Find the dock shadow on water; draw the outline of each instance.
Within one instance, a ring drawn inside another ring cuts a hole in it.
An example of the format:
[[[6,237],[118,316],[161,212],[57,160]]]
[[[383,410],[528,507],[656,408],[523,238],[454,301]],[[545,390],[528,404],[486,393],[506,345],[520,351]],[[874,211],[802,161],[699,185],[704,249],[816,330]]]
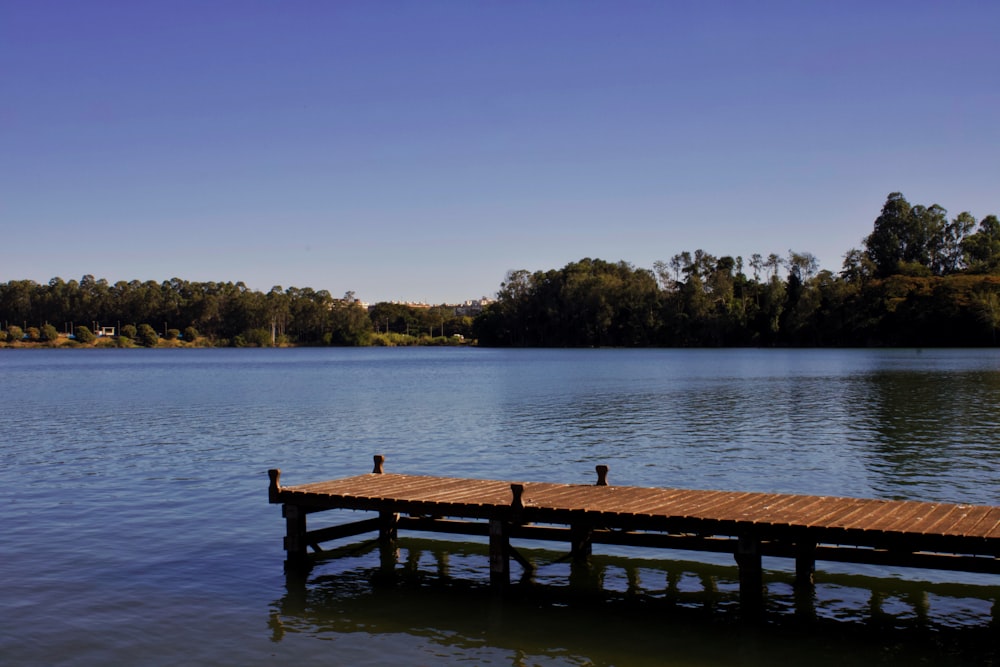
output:
[[[738,571],[734,565],[655,558],[594,554],[584,563],[574,563],[558,550],[518,548],[534,568],[516,570],[513,583],[502,590],[490,586],[486,544],[402,537],[393,547],[379,548],[376,542],[361,542],[326,552],[309,571],[287,570],[285,594],[273,603],[269,619],[272,641],[280,644],[300,635],[335,641],[346,635],[368,636],[373,644],[396,635],[419,639],[428,648],[408,664],[458,663],[505,665],[700,665],[995,665],[1000,664],[1000,586],[916,582],[818,570],[816,587],[796,590],[792,571],[765,571],[765,613],[754,621],[740,616]]]

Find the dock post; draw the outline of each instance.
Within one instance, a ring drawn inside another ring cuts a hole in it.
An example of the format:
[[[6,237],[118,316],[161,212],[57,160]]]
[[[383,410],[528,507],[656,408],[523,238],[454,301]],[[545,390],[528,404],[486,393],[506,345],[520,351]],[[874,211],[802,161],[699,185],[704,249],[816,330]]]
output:
[[[269,481],[269,503],[277,503],[281,489],[280,484],[281,469],[268,469]]]
[[[510,581],[510,569],[508,541],[509,537],[506,523],[499,519],[490,519],[489,524],[489,547],[490,569],[490,580],[492,585],[502,587],[509,585]]]
[[[383,474],[383,470],[385,458],[383,455],[377,454],[373,456],[374,464],[373,470],[373,474]]]
[[[607,465],[601,464],[595,467],[598,477],[596,484],[596,486],[608,486],[607,477],[609,469]]]
[[[296,568],[300,568],[308,564],[306,534],[307,530],[305,509],[296,505],[286,503],[282,507],[282,513],[286,521],[286,535],[284,539],[284,546],[287,558],[286,565]]]
[[[585,561],[592,553],[592,531],[589,527],[582,525],[575,524],[570,526],[571,555],[574,561]]]
[[[815,559],[816,543],[809,541],[796,542],[795,569],[795,580],[794,584],[797,589],[806,590],[814,586]]]
[[[763,585],[762,560],[760,539],[754,535],[739,535],[737,549],[735,556],[739,570],[740,599],[741,612],[747,618],[757,617],[763,608]]]
[[[379,512],[379,543],[382,545],[391,545],[396,539],[398,535],[398,530],[399,514],[394,512],[384,510]]]

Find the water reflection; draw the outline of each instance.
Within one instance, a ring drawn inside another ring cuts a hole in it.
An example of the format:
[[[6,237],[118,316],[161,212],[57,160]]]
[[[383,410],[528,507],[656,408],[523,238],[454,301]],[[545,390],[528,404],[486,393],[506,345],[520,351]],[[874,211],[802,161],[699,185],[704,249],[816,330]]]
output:
[[[767,572],[767,611],[764,623],[749,625],[740,621],[736,568],[696,562],[596,555],[585,565],[568,564],[560,553],[537,549],[522,550],[538,568],[502,595],[489,587],[485,545],[406,538],[381,562],[374,542],[333,552],[308,575],[288,574],[286,594],[274,602],[268,621],[275,643],[300,633],[318,637],[365,633],[374,637],[411,636],[483,664],[665,664],[719,664],[761,665],[782,662],[838,665],[877,662],[881,664],[987,664],[996,657],[995,635],[1000,629],[1000,586],[916,583],[821,572],[816,590],[795,590],[790,573]]]
[[[1000,499],[995,480],[1000,479],[1000,429],[997,408],[1000,404],[1000,372],[935,372],[896,370],[875,372],[865,376],[857,402],[856,418],[859,435],[866,443],[865,463],[878,496],[894,498],[912,498],[914,486],[920,488],[921,499],[996,504]]]

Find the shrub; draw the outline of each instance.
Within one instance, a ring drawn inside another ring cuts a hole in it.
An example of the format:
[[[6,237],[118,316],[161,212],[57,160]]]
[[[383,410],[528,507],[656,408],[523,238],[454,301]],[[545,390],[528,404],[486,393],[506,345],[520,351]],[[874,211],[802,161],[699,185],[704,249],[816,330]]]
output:
[[[90,344],[95,340],[96,336],[85,326],[80,325],[75,328],[74,333],[77,343]]]
[[[41,339],[50,343],[56,343],[59,337],[58,331],[52,324],[45,324],[41,330]]]
[[[137,330],[135,326],[131,324],[128,324],[121,327],[120,334],[130,339],[135,340],[137,337]]]
[[[180,337],[180,330],[176,329],[168,329],[165,333],[164,338],[171,341],[176,340]]]
[[[155,330],[148,324],[140,324],[137,329],[137,341],[142,345],[146,347],[155,347],[159,341],[159,337]]]
[[[37,342],[41,340],[41,334],[40,330],[36,327],[29,327],[26,331],[28,338],[31,342]]]
[[[263,328],[256,328],[247,330],[235,337],[233,344],[237,347],[268,347],[272,344],[270,331]]]
[[[183,337],[186,342],[190,343],[194,343],[198,337],[198,333],[196,329],[192,326],[187,326],[183,331]]]

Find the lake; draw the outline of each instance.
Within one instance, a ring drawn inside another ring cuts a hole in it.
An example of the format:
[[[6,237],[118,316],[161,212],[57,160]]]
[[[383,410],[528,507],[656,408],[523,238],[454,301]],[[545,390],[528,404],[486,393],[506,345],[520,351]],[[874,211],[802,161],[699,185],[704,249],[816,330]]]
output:
[[[821,494],[1000,505],[1000,350],[502,350],[467,348],[92,350],[10,350],[0,352],[3,512],[1,661],[6,665],[188,664],[549,665],[996,664],[1000,584],[994,576],[817,563],[817,588],[806,620],[791,585],[790,563],[765,561],[769,620],[755,627],[736,622],[736,570],[731,556],[596,548],[592,570],[575,573],[551,544],[537,554],[551,560],[525,594],[502,600],[489,593],[486,553],[478,541],[437,542],[406,534],[400,542],[397,582],[377,582],[378,552],[360,546],[319,564],[303,579],[284,576],[280,507],[267,504],[267,468],[280,467],[285,485],[370,472],[373,453],[385,454],[387,472],[558,482],[593,482],[595,464],[609,464],[611,484]]]

